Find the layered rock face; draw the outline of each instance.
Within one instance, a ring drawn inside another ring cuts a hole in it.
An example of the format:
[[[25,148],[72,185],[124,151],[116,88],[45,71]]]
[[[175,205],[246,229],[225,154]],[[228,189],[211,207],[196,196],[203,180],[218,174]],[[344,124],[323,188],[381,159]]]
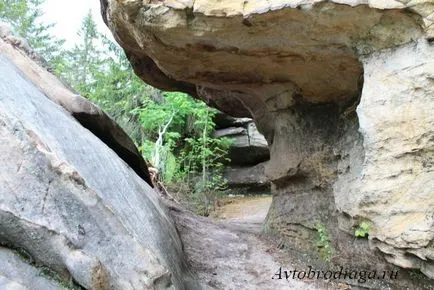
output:
[[[234,118],[233,122],[228,125],[230,126],[222,126],[214,132],[214,137],[218,138],[221,137],[226,137],[231,139],[232,143],[229,154],[230,162],[233,165],[254,165],[269,160],[270,156],[268,145],[266,140],[263,135],[258,132],[257,128],[252,119],[246,118]]]
[[[188,1],[138,1],[101,0],[103,17],[117,40],[124,48],[137,74],[146,82],[162,89],[184,91],[233,116],[253,118],[270,146],[270,159],[265,170],[273,185],[274,199],[266,222],[266,231],[278,235],[290,245],[303,249],[309,248],[319,224],[328,226],[336,252],[333,261],[366,268],[381,264],[384,259],[401,267],[418,269],[434,279],[434,175],[433,171],[434,139],[433,125],[434,87],[434,4],[430,1],[353,1],[349,0],[329,1],[208,1],[204,0]],[[369,245],[363,240],[354,241],[354,230],[362,222],[369,223]]]
[[[134,155],[137,150],[119,127],[91,103],[72,93],[58,80],[40,65],[30,51],[23,49],[23,42],[6,34],[2,27],[0,42],[0,187],[0,244],[24,254],[30,259],[22,260],[8,249],[0,248],[0,284],[8,289],[59,289],[71,283],[87,289],[190,289],[195,287],[189,278],[183,259],[182,245],[174,226],[158,196],[145,181],[147,173],[138,160],[130,166],[126,163],[135,159],[122,157]],[[46,277],[57,276],[58,283],[38,277],[43,268]]]
[[[270,193],[270,184],[265,175],[265,163],[270,159],[270,154],[268,144],[263,135],[259,133],[255,124],[251,118],[235,118],[222,114],[216,115],[216,130],[213,136],[218,138],[223,137],[230,139],[232,142],[229,152],[229,156],[230,161],[227,165],[224,171],[224,176],[228,183],[229,188],[235,193],[249,194],[260,193]]]

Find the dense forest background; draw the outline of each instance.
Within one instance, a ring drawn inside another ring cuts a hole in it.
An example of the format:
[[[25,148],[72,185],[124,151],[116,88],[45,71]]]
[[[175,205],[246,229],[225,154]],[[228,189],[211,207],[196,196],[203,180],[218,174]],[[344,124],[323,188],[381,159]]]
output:
[[[183,93],[177,92],[164,92],[143,83],[134,73],[123,51],[117,44],[100,33],[90,11],[84,18],[78,31],[79,41],[73,48],[64,48],[65,40],[56,38],[50,31],[56,24],[43,22],[41,18],[43,15],[42,6],[46,0],[0,0],[0,21],[10,24],[15,32],[28,42],[30,46],[46,60],[55,74],[72,87],[75,92],[85,97],[99,106],[122,126],[134,141],[151,167],[158,170],[161,181],[172,190],[182,194],[192,203],[198,213],[206,215],[210,211],[217,196],[225,190],[225,181],[222,176],[223,165],[227,158],[230,141],[224,138],[212,138],[215,126],[214,119],[217,111]]]

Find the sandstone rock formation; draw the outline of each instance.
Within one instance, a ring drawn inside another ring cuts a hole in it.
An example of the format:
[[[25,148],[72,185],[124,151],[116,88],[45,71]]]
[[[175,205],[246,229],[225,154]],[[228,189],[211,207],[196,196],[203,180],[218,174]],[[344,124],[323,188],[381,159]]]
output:
[[[22,50],[19,41],[3,35],[0,40],[0,172],[0,242],[3,246],[25,252],[32,260],[32,266],[18,260],[10,253],[0,250],[0,285],[7,285],[8,289],[60,289],[50,281],[39,278],[29,281],[37,271],[33,266],[53,271],[66,284],[72,283],[87,289],[194,289],[195,285],[190,279],[184,261],[181,241],[165,208],[160,202],[158,196],[135,170],[145,168],[130,166],[121,159],[122,153],[116,150],[120,147],[133,154],[136,149],[128,146],[131,141],[95,107],[74,95],[56,79],[34,61],[28,51]],[[95,117],[97,128],[104,134],[97,136],[81,125],[75,118],[82,109],[85,117]],[[15,272],[23,270],[19,278]],[[111,150],[110,145],[116,144]]]
[[[241,194],[266,193],[270,193],[270,184],[265,174],[265,162],[269,160],[270,154],[268,144],[263,135],[259,133],[252,119],[248,118],[235,118],[222,114],[218,114],[215,121],[217,130],[213,133],[215,137],[225,137],[232,140],[232,144],[229,151],[229,155],[230,161],[227,165],[224,171],[224,176],[228,183],[229,188],[235,193]]]
[[[216,130],[214,134],[215,137],[225,137],[230,138],[233,142],[230,149],[229,156],[232,165],[254,165],[269,159],[270,155],[268,145],[263,135],[259,133],[253,121],[248,121],[240,127],[232,127]]]
[[[233,116],[254,118],[259,130],[269,142],[271,157],[265,172],[273,183],[274,199],[267,219],[266,230],[281,237],[290,245],[301,248],[308,247],[319,223],[327,226],[332,235],[333,245],[340,254],[333,257],[335,262],[360,267],[380,266],[384,259],[401,267],[419,269],[427,276],[434,278],[434,175],[433,171],[434,135],[433,93],[434,89],[434,3],[429,0],[414,1],[402,0],[334,0],[330,1],[260,0],[189,1],[185,0],[142,1],[136,0],[101,0],[103,17],[117,40],[124,48],[137,74],[146,82],[162,89],[184,91]],[[354,229],[362,222],[369,223],[369,248],[364,240],[354,240]],[[384,254],[378,257],[376,249]]]
[[[224,172],[224,178],[227,180],[229,188],[234,192],[240,194],[247,194],[270,193],[270,183],[268,179],[265,174],[266,161],[253,166],[247,167],[239,167],[231,166],[226,168]]]

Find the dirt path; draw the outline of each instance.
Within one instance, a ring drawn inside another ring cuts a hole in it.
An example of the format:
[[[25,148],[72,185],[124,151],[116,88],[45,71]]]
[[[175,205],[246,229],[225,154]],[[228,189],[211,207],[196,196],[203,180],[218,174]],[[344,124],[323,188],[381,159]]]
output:
[[[210,216],[214,219],[220,220],[224,220],[230,222],[254,223],[261,224],[264,222],[272,201],[272,196],[260,196],[258,197],[248,197],[230,198],[221,202],[225,204],[219,208]]]
[[[175,206],[169,206],[184,245],[184,248],[188,262],[200,281],[204,289],[262,289],[266,290],[283,289],[321,289],[311,283],[307,283],[299,280],[287,279],[280,280],[272,278],[281,266],[286,270],[292,270],[285,265],[280,265],[273,253],[277,246],[261,236],[260,232],[271,201],[270,197],[236,200],[226,204],[222,207],[210,218],[199,217]]]

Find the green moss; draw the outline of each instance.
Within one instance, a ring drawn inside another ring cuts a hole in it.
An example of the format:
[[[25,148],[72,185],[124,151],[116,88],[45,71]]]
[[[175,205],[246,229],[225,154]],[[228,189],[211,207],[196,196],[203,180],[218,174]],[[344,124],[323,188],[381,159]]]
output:
[[[324,223],[318,222],[317,222],[315,226],[317,230],[317,238],[315,244],[315,245],[318,249],[321,256],[326,262],[330,262],[334,251],[329,231],[328,230]]]

